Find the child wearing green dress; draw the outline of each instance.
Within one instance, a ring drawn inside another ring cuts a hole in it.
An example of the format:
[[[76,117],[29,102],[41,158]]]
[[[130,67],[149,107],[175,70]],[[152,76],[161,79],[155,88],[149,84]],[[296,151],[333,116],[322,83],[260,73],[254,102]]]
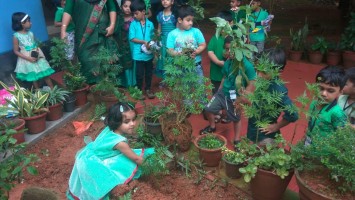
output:
[[[19,80],[33,82],[34,87],[37,89],[39,88],[38,80],[43,78],[47,85],[51,88],[53,88],[52,80],[48,77],[55,72],[49,65],[42,51],[38,46],[36,42],[33,34],[30,30],[32,23],[29,15],[25,13],[21,12],[17,12],[12,15],[12,28],[15,32],[13,35],[13,51],[16,56],[18,56],[16,68],[15,70],[16,76]]]
[[[347,118],[341,107],[337,103],[339,97],[345,84],[344,81],[344,70],[334,66],[327,66],[318,73],[316,77],[316,81],[319,85],[321,99],[321,103],[316,101],[313,101],[310,106],[310,117],[308,124],[308,129],[306,134],[305,145],[310,145],[312,142],[312,137],[317,134],[323,137],[327,136],[337,129],[337,128],[345,125]]]
[[[136,113],[133,107],[126,103],[115,103],[110,109],[105,121],[106,128],[101,132],[93,142],[89,142],[86,146],[77,153],[74,166],[69,181],[69,188],[67,192],[67,199],[109,199],[110,194],[114,192],[117,187],[123,184],[126,184],[133,179],[137,179],[141,174],[139,167],[146,156],[154,153],[154,148],[140,149],[131,149],[127,142],[127,139],[121,134],[132,134],[136,124]]]

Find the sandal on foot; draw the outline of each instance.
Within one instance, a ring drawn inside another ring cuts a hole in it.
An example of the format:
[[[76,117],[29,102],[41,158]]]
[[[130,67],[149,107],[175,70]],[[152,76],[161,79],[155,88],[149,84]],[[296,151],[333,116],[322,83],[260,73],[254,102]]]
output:
[[[221,118],[221,123],[223,124],[227,124],[231,122],[231,120],[227,118]]]
[[[222,119],[220,115],[216,115],[214,116],[215,120],[214,118],[215,122],[215,123],[219,123],[221,120]]]
[[[237,151],[238,150],[236,146],[238,145],[236,144],[238,144],[242,141],[238,140],[234,140],[236,141],[233,141],[234,150]]]
[[[209,126],[205,127],[204,129],[200,130],[200,135],[209,134],[214,133],[216,130],[216,128],[213,128]]]

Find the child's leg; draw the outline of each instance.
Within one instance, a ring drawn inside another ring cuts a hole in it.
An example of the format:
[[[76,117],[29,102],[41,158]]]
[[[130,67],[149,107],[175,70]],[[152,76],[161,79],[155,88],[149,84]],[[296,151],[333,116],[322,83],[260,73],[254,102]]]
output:
[[[50,78],[48,77],[50,76],[48,76],[44,78],[44,80],[48,86],[52,89],[53,89],[53,84]]]
[[[141,90],[143,91],[143,86],[144,70],[144,61],[139,61],[135,60],[133,61],[136,68],[136,77],[137,87]]]
[[[35,89],[39,89],[39,85],[37,81],[33,81],[33,85]]]
[[[234,130],[234,142],[233,140],[234,144],[236,141],[240,141],[241,129],[241,120],[235,122],[233,122]]]
[[[152,61],[154,60],[150,60],[145,62],[145,90],[151,90],[151,86],[153,71],[153,63]]]

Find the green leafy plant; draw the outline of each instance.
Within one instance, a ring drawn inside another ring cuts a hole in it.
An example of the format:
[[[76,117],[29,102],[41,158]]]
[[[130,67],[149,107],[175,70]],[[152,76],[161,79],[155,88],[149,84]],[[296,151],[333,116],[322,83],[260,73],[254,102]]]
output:
[[[68,46],[62,39],[54,37],[51,41],[54,45],[51,47],[50,52],[51,58],[50,62],[52,66],[57,67],[63,70],[64,70],[63,80],[66,88],[70,91],[78,90],[79,89],[83,88],[84,84],[85,84],[86,78],[81,74],[80,69],[81,66],[79,62],[75,63],[71,60],[68,60],[66,56],[65,50]]]
[[[346,27],[344,32],[341,37],[340,44],[341,49],[345,50],[354,51],[355,51],[355,12],[352,12],[351,14],[351,18],[347,27]]]
[[[200,148],[209,149],[216,149],[222,147],[224,144],[225,146],[224,142],[219,139],[216,135],[212,134],[207,134],[207,135],[198,141],[198,145]]]
[[[119,99],[120,99],[124,98],[124,94],[123,94],[118,90],[118,86],[122,85],[121,84],[121,80],[118,76],[122,71],[123,69],[119,62],[119,55],[115,54],[113,54],[107,49],[102,47],[92,59],[92,61],[96,63],[97,65],[92,69],[93,73],[97,74],[100,78],[94,89],[94,91],[100,91],[106,94],[113,94]]]
[[[328,177],[325,179],[329,178],[337,185],[340,192],[351,192],[353,195],[355,191],[355,158],[354,160],[355,150],[354,146],[355,140],[354,129],[349,124],[344,127],[340,127],[335,131],[331,133],[326,137],[316,134],[312,137],[312,144],[305,146],[303,140],[293,147],[291,152],[296,164],[296,168],[300,171],[305,171],[309,170],[318,171],[326,169]]]
[[[229,148],[222,148],[223,154],[223,160],[224,160],[230,163],[237,164],[241,164],[245,162],[246,160],[246,155],[240,152],[233,151],[228,149]]]
[[[189,4],[194,10],[195,11],[195,15],[194,20],[203,20],[204,18],[204,9],[202,5],[203,4],[203,0],[189,0],[188,2],[188,6]]]
[[[167,100],[166,100],[164,95],[163,92],[159,92],[155,94],[159,101],[157,104],[148,103],[148,104],[144,101],[142,101],[142,102],[144,109],[144,120],[148,122],[157,123],[159,122],[159,118],[163,115],[167,113],[169,111],[169,107],[164,105],[168,104]]]
[[[6,99],[7,103],[9,104],[15,109],[19,112],[19,116],[22,117],[30,117],[34,116],[39,113],[43,112],[47,112],[48,110],[45,106],[47,100],[49,95],[48,93],[44,93],[40,90],[37,90],[34,92],[30,90],[20,87],[20,86],[13,78],[14,84],[14,90],[11,90],[6,84],[1,81],[0,82],[0,83],[9,93],[13,95],[13,99],[11,100]]]
[[[323,54],[324,54],[328,51],[329,45],[329,44],[325,39],[324,37],[315,37],[314,43],[311,46],[311,50],[314,51],[319,51]]]
[[[305,48],[305,44],[309,31],[307,20],[306,20],[305,24],[302,28],[295,32],[291,27],[290,31],[291,45],[291,50],[296,51],[303,51]]]
[[[70,93],[70,92],[66,90],[55,85],[53,88],[54,89],[44,89],[43,92],[49,94],[48,98],[46,102],[47,106],[51,106],[62,102],[65,101],[65,97],[67,97]]]
[[[250,182],[252,178],[254,178],[258,168],[259,168],[273,172],[279,176],[283,179],[288,176],[290,171],[294,169],[294,161],[291,156],[284,150],[288,147],[285,140],[279,133],[275,138],[274,143],[268,144],[264,147],[255,146],[258,152],[248,157],[247,162],[247,166],[239,169],[243,176],[245,182]]]
[[[38,173],[36,168],[32,165],[37,161],[38,161],[38,157],[34,154],[30,154],[26,155],[21,152],[27,145],[23,143],[19,144],[16,144],[16,140],[12,136],[18,132],[12,129],[6,129],[5,133],[0,135],[0,155],[3,155],[0,159],[0,175],[1,173],[0,180],[0,199],[5,200],[9,198],[9,192],[15,185],[15,180],[19,183],[21,182],[23,175],[23,169],[27,169],[30,174],[34,175]]]

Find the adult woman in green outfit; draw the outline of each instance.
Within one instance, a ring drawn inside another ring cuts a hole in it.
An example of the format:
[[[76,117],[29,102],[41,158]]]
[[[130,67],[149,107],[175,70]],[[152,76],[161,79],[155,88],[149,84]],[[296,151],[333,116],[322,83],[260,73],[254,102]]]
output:
[[[95,65],[94,61],[91,59],[100,48],[103,47],[111,51],[112,55],[117,54],[118,56],[118,47],[117,42],[113,39],[112,34],[114,33],[117,14],[115,0],[66,0],[66,4],[62,21],[61,34],[61,38],[65,40],[66,34],[66,28],[70,21],[73,20],[75,27],[75,50],[81,65],[81,71],[86,78],[89,84],[93,84],[97,82],[99,77],[91,70]]]

